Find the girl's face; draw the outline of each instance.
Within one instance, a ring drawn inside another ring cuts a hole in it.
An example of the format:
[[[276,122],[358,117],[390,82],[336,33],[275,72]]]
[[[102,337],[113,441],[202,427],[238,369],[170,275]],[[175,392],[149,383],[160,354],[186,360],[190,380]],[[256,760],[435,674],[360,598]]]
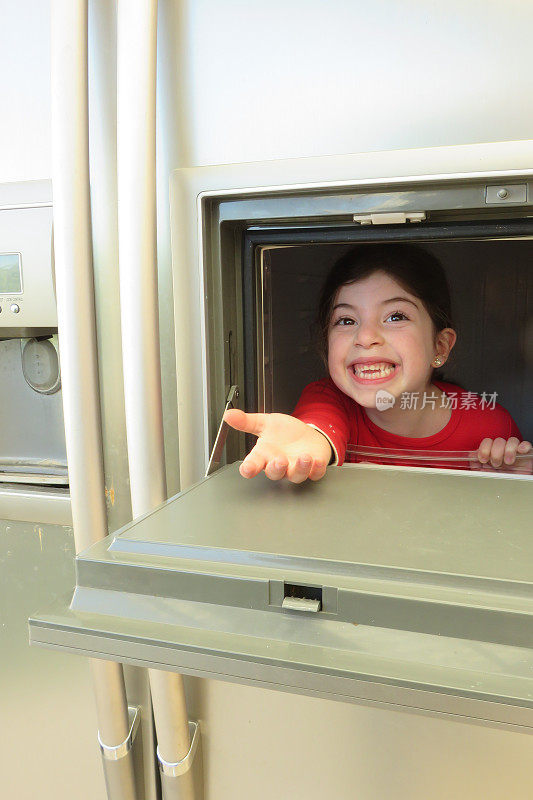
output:
[[[423,392],[430,389],[431,364],[437,353],[433,323],[421,300],[408,292],[391,277],[383,272],[376,272],[366,278],[341,287],[335,300],[328,336],[328,365],[330,376],[339,389],[365,407],[376,408],[376,392],[380,389],[386,390],[398,399],[402,392]]]

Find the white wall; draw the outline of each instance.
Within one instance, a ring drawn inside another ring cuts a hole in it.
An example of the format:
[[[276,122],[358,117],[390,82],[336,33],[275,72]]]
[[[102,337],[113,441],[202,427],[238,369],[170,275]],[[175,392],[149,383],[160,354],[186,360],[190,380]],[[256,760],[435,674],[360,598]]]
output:
[[[160,9],[176,28],[166,32],[181,44],[174,58],[174,88],[179,95],[180,151],[174,166],[197,165],[385,149],[532,138],[533,132],[533,72],[530,67],[530,33],[533,23],[533,5],[520,0],[403,0],[330,0],[329,4],[318,0],[160,0]],[[1,0],[0,93],[4,118],[0,127],[0,182],[50,177],[50,0]]]
[[[0,93],[1,103],[0,142],[0,182],[51,178],[50,101],[50,0],[0,0]]]
[[[187,47],[184,80],[187,86],[188,158],[195,165],[244,161],[531,138],[533,130],[532,77],[530,54],[533,5],[520,0],[409,0],[329,0],[269,0],[265,2],[239,0],[188,0],[185,24]]]

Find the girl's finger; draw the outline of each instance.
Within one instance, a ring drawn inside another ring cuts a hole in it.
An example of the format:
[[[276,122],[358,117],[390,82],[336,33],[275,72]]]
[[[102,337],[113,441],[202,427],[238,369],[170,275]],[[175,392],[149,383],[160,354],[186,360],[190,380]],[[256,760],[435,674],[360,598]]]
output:
[[[321,462],[322,461],[315,460],[312,466],[309,476],[310,480],[316,481],[320,480],[325,475],[327,468],[327,464],[325,461]]]
[[[269,460],[265,468],[265,475],[271,480],[280,480],[285,476],[288,466],[288,459],[281,457],[280,457]]]
[[[256,444],[245,458],[239,468],[239,471],[242,476],[246,478],[253,478],[263,470],[268,462],[273,456],[273,455],[268,448],[260,447]]]
[[[249,456],[240,464],[239,471],[242,476],[246,478],[253,478],[266,466],[266,459],[255,458]]]
[[[517,437],[512,437],[507,440],[504,450],[504,455],[503,460],[506,465],[511,465],[515,463],[517,451],[520,442]]]
[[[519,459],[515,466],[515,470],[523,474],[533,474],[533,446],[531,442],[527,441],[522,441],[518,446],[518,455],[525,455],[529,454],[529,458]]]
[[[287,478],[294,483],[300,483],[306,480],[309,476],[313,464],[313,460],[311,456],[307,454],[300,455],[293,464],[289,464],[287,471]]]
[[[247,413],[238,409],[229,409],[224,414],[224,420],[232,427],[238,430],[260,436],[264,428],[267,414],[255,413]]]
[[[487,463],[489,459],[493,442],[492,438],[484,438],[480,444],[477,455],[478,459],[481,463]]]
[[[521,455],[522,454],[530,452],[533,448],[533,446],[531,442],[527,441],[522,441],[518,446],[518,451]]]
[[[491,450],[490,461],[491,465],[495,468],[501,467],[503,460],[505,450],[506,440],[498,436],[493,442]]]
[[[283,457],[276,448],[261,439],[259,439],[248,455],[244,459],[239,469],[240,473],[243,477],[252,478],[264,470],[269,462]]]

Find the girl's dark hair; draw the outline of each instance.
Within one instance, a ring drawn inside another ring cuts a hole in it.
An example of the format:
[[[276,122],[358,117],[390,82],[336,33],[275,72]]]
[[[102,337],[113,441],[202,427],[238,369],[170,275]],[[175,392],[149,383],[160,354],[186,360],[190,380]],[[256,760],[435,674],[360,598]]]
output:
[[[397,243],[380,245],[359,245],[352,248],[336,261],[330,271],[323,286],[316,319],[317,344],[320,354],[327,365],[329,327],[337,292],[343,286],[363,279],[378,271],[383,272],[395,279],[404,289],[422,301],[433,323],[435,336],[442,329],[455,326],[452,319],[450,293],[446,276],[443,268],[438,259],[423,249],[415,245]]]

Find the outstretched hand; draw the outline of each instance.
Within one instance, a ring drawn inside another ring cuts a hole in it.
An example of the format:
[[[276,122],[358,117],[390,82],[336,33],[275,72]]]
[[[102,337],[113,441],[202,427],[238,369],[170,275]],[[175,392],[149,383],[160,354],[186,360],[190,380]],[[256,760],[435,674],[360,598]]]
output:
[[[331,446],[325,436],[307,424],[289,415],[274,413],[246,413],[240,410],[234,409],[225,412],[224,419],[229,425],[237,430],[256,435],[258,439],[254,447],[241,464],[239,472],[243,477],[251,478],[263,471],[270,480],[279,480],[286,476],[292,483],[301,483],[308,478],[315,481],[323,477],[331,457]]]

